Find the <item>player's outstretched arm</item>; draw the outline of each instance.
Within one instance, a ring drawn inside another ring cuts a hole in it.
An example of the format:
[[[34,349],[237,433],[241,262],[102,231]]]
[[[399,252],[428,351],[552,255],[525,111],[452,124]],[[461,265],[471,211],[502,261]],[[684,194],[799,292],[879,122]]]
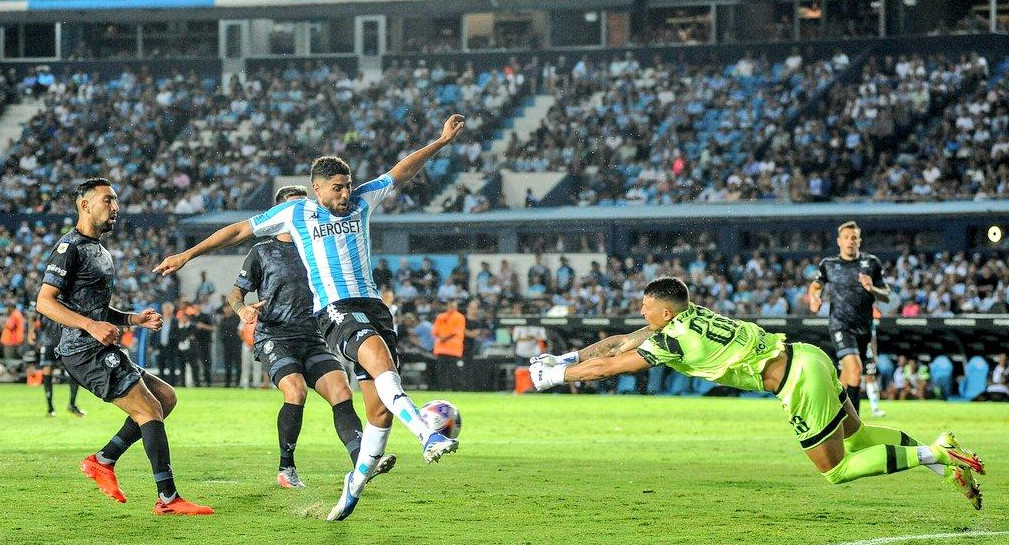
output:
[[[464,117],[459,114],[453,114],[445,121],[441,136],[435,141],[420,149],[415,151],[400,161],[388,173],[393,179],[394,186],[399,186],[412,180],[420,171],[428,160],[438,153],[441,149],[452,142],[464,126]]]
[[[67,327],[83,330],[103,344],[107,346],[118,342],[120,334],[119,328],[108,322],[99,322],[77,313],[60,303],[57,298],[62,291],[58,288],[49,284],[42,284],[36,302],[36,309],[45,316]]]
[[[219,249],[236,245],[253,236],[253,230],[248,221],[241,221],[227,226],[220,229],[193,247],[181,253],[166,257],[153,271],[166,276],[183,268],[188,261],[201,255],[215,251]]]
[[[646,326],[629,334],[613,335],[580,350],[560,355],[543,354],[529,359],[532,364],[538,363],[548,366],[567,364],[572,364],[597,358],[614,356],[637,349],[644,341],[654,333]]]
[[[537,390],[544,390],[567,382],[588,381],[600,380],[621,374],[638,372],[650,367],[649,363],[636,351],[622,353],[616,356],[592,359],[578,364],[549,367],[537,363],[529,367],[532,380]]]

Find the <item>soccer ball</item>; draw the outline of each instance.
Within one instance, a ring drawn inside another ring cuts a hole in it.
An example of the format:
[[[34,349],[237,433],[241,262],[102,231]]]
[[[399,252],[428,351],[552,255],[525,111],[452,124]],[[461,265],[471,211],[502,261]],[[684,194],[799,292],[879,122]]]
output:
[[[442,400],[433,400],[423,405],[419,411],[423,420],[430,429],[450,438],[457,438],[461,429],[461,415],[455,406],[448,401]]]

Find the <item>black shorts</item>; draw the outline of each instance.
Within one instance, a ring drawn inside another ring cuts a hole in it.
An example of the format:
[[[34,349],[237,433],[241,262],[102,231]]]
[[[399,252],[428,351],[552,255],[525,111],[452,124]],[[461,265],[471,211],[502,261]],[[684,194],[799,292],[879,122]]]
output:
[[[341,363],[328,347],[322,337],[274,340],[268,339],[256,342],[254,346],[255,357],[266,365],[272,382],[277,386],[284,377],[293,374],[301,374],[310,388],[314,388],[317,381],[323,376],[333,371],[345,371]]]
[[[380,299],[366,298],[349,298],[332,303],[323,309],[317,316],[318,323],[328,346],[340,355],[353,363],[355,376],[359,381],[375,379],[360,364],[356,357],[359,347],[369,336],[380,335],[390,351],[394,365],[398,370],[399,362],[397,347],[398,338],[394,328],[393,318],[388,308]]]
[[[132,361],[127,352],[117,345],[95,347],[72,355],[60,357],[65,369],[78,383],[107,403],[124,395],[141,379],[144,372]]]
[[[864,366],[864,373],[870,375],[875,375],[875,362],[868,357],[868,348],[872,338],[872,333],[861,334],[848,331],[839,330],[831,332],[831,336],[836,346],[836,356],[839,361],[846,356],[853,354],[858,355]]]

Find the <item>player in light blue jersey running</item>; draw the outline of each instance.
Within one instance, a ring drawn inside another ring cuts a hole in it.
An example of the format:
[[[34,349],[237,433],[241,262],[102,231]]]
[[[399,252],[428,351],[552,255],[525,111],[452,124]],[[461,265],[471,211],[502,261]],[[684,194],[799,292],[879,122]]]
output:
[[[282,203],[251,219],[226,226],[192,248],[164,259],[154,270],[165,275],[178,271],[192,258],[226,247],[235,245],[254,236],[271,236],[283,233],[291,234],[306,269],[314,300],[314,311],[328,345],[354,363],[354,371],[359,380],[366,407],[368,424],[365,428],[355,469],[346,475],[341,499],[328,516],[329,520],[342,520],[352,513],[377,462],[383,455],[394,415],[398,417],[422,443],[424,459],[429,463],[458,449],[457,441],[430,430],[421,418],[416,406],[403,390],[397,370],[396,335],[389,310],[382,301],[372,278],[370,263],[370,218],[376,206],[394,189],[411,180],[437,152],[452,142],[464,126],[464,117],[455,113],[445,121],[440,138],[404,158],[386,174],[352,189],[351,167],[341,158],[329,156],[316,159],[309,174],[318,200],[299,200]]]

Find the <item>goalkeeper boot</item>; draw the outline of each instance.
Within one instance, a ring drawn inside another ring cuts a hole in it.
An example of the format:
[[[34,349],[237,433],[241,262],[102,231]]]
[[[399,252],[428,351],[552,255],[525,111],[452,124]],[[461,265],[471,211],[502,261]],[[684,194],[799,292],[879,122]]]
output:
[[[985,474],[984,463],[975,453],[962,447],[956,439],[952,432],[947,431],[940,434],[934,443],[929,447],[935,455],[937,462],[944,465],[958,467],[964,469],[968,469],[981,475]]]
[[[95,481],[100,491],[110,498],[121,503],[126,503],[126,497],[119,487],[113,466],[100,463],[94,454],[93,454],[84,459],[80,467],[82,472],[88,477]]]
[[[328,521],[342,521],[352,514],[360,499],[351,493],[351,487],[354,470],[347,473],[344,480],[344,484],[341,496],[337,504],[332,509],[327,518]]]
[[[447,437],[439,433],[433,433],[428,439],[424,446],[423,456],[426,463],[438,462],[443,455],[449,454],[455,452],[458,448],[458,441]]]
[[[958,467],[946,467],[944,480],[956,486],[976,510],[982,510],[982,496],[979,485],[976,480],[971,470]]]

